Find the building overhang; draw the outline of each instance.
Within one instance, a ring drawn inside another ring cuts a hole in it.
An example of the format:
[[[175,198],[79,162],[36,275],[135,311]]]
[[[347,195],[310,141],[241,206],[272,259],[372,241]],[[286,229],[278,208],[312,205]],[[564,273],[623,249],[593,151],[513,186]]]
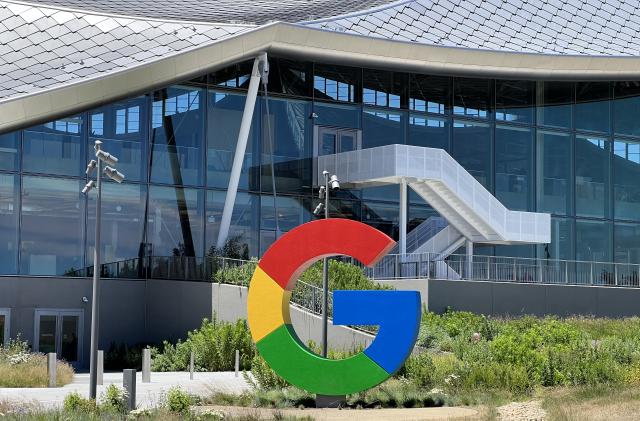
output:
[[[331,63],[422,73],[480,77],[546,80],[640,80],[640,57],[585,56],[551,55],[480,50],[402,42],[311,28],[295,24],[273,23],[199,47],[136,67],[91,78],[54,88],[8,98],[0,102],[0,134],[54,119],[195,77],[254,57],[263,52]]]

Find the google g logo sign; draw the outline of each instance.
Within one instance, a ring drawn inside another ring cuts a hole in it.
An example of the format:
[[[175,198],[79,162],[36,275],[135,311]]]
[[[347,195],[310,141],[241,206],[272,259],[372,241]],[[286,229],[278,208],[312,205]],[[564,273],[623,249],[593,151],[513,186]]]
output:
[[[255,271],[249,287],[248,302],[248,321],[252,336],[261,355],[276,373],[291,383],[312,393],[327,395],[344,395],[366,390],[384,381],[400,368],[413,349],[417,336],[421,314],[420,294],[416,291],[333,291],[333,325],[379,325],[378,335],[367,349],[351,357],[340,360],[327,359],[312,353],[297,337],[290,320],[289,301],[299,275],[313,263],[321,258],[338,255],[348,255],[369,266],[374,264],[394,246],[394,241],[383,233],[359,222],[342,219],[325,219],[304,224],[285,234],[268,249]]]

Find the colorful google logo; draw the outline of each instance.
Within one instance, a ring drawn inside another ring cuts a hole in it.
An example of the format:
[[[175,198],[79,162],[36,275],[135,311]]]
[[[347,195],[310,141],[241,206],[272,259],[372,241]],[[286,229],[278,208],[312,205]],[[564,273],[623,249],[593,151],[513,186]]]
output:
[[[325,219],[304,224],[285,234],[268,249],[255,271],[249,287],[248,304],[248,321],[252,336],[260,354],[276,373],[291,383],[312,393],[327,395],[344,395],[366,390],[384,381],[400,368],[413,349],[417,337],[421,314],[420,295],[418,291],[333,291],[333,325],[378,325],[379,329],[375,338],[365,350],[346,359],[334,360],[321,357],[311,352],[298,338],[291,324],[289,302],[299,275],[313,263],[321,258],[338,255],[351,256],[368,266],[373,265],[395,245],[394,241],[383,233],[359,222],[342,219]]]

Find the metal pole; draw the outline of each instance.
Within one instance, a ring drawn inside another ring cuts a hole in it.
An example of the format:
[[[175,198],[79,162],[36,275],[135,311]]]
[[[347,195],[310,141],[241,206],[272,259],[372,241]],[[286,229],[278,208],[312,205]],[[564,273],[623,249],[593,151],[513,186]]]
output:
[[[48,383],[48,388],[55,388],[57,385],[57,353],[48,353],[47,357]]]
[[[407,183],[406,179],[402,179],[400,186],[400,195],[399,218],[399,251],[403,258],[403,262],[405,256],[407,252],[407,211],[408,206],[407,189]]]
[[[90,362],[90,398],[95,400],[97,393],[97,369],[98,347],[99,321],[99,299],[100,261],[101,208],[102,184],[101,180],[102,170],[102,160],[97,158],[97,181],[96,185],[97,189],[96,212],[95,231],[94,262],[92,304],[91,339]]]
[[[322,326],[322,356],[326,358],[328,354],[328,296],[329,292],[328,279],[328,258],[323,258],[323,303]],[[329,173],[324,173],[325,181],[325,219],[329,219]]]

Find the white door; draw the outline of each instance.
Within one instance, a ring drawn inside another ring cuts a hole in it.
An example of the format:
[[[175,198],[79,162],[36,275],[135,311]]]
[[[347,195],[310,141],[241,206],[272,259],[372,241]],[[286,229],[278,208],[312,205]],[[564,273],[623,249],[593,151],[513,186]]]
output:
[[[55,352],[59,359],[66,361],[75,366],[79,366],[82,361],[83,325],[84,314],[83,310],[49,309],[38,309],[35,313],[35,328],[34,349],[36,352],[47,353]]]

